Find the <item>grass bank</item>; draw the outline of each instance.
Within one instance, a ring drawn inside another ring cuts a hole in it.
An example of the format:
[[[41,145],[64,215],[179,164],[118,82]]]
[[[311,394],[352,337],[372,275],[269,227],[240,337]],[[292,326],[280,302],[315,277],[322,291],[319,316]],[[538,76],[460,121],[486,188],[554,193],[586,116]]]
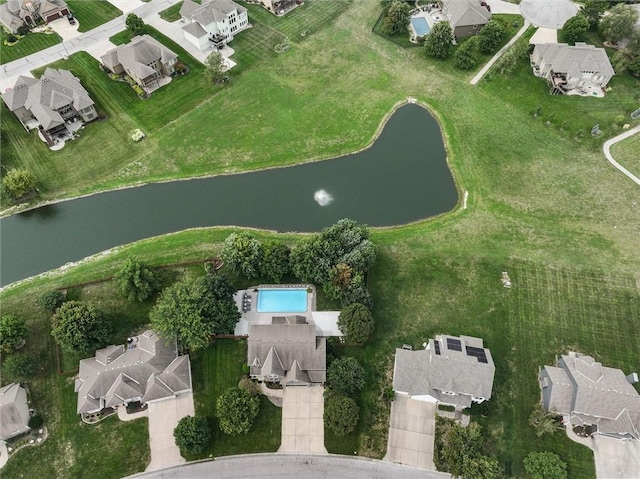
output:
[[[616,144],[612,147],[611,152],[615,160],[617,161],[634,175],[640,178],[640,133],[636,133],[636,134]]]
[[[9,34],[2,28],[0,28],[0,64],[5,64],[32,54],[55,45],[62,42],[61,37],[55,33],[51,34],[39,33],[29,33],[21,39],[15,44],[10,46],[3,44],[7,41]]]

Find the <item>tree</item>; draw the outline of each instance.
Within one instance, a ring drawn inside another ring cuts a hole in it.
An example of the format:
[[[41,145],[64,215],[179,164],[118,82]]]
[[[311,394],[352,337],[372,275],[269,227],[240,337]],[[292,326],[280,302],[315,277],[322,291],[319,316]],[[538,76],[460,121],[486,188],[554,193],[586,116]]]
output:
[[[411,7],[407,3],[406,1],[401,0],[397,0],[389,5],[382,27],[384,32],[391,35],[396,34],[404,34],[408,32],[408,27]]]
[[[203,417],[186,416],[181,418],[174,430],[173,434],[176,444],[179,448],[183,456],[187,455],[191,456],[196,455],[204,451],[209,443],[211,438],[211,432],[208,425],[207,420]]]
[[[18,382],[24,382],[34,377],[37,371],[39,363],[36,357],[28,353],[20,353],[18,354],[13,354],[3,359],[2,369],[3,371],[3,379]]]
[[[142,32],[145,26],[144,21],[140,17],[133,13],[129,13],[126,18],[125,22],[126,28],[136,34],[138,34]]]
[[[579,13],[573,17],[569,18],[565,23],[562,29],[562,33],[565,39],[568,43],[575,44],[575,42],[583,40],[589,28],[589,20],[583,15]]]
[[[24,341],[28,333],[28,329],[23,318],[13,314],[7,314],[0,317],[0,350],[3,352],[8,353],[12,351]]]
[[[157,302],[150,312],[150,322],[152,329],[158,333],[161,337],[168,341],[177,336],[180,345],[192,351],[206,347],[214,330],[215,323],[206,314],[208,292],[203,278],[196,278],[177,282],[163,290]]]
[[[631,74],[636,77],[640,77],[640,55],[637,57],[632,61],[628,64],[628,69]]]
[[[154,272],[145,264],[130,256],[117,272],[114,277],[115,282],[121,295],[131,301],[137,301],[142,302],[149,298],[157,291],[159,284]]]
[[[594,28],[597,27],[607,6],[606,2],[601,0],[588,0],[581,6],[580,13],[586,17],[589,23],[590,28]]]
[[[244,434],[248,432],[259,412],[260,401],[257,396],[251,396],[246,390],[242,390],[238,388],[234,388],[228,390],[218,397],[216,404],[216,415],[218,419],[221,430],[226,434],[233,435]]]
[[[396,0],[380,0],[380,4],[382,8],[382,15],[385,16],[386,16],[391,6]]]
[[[454,65],[461,70],[469,70],[473,68],[478,64],[477,45],[477,36],[469,39],[461,44],[455,52],[454,55]]]
[[[449,56],[453,43],[453,32],[448,22],[438,22],[433,27],[428,35],[426,35],[425,42],[425,49],[428,55],[438,58],[446,58]]]
[[[231,282],[225,274],[217,274],[214,269],[207,272],[204,282],[207,294],[204,298],[204,319],[213,323],[213,334],[232,334],[241,316],[234,299],[234,295],[237,289]]]
[[[107,343],[111,329],[110,323],[106,321],[102,314],[92,306],[79,301],[68,301],[63,304],[52,317],[52,336],[62,349],[69,352],[86,353],[104,347]]]
[[[327,399],[324,414],[325,425],[337,436],[344,436],[354,431],[359,418],[359,409],[357,403],[351,398],[339,395],[335,395]]]
[[[481,53],[492,53],[496,51],[501,43],[504,39],[506,34],[506,29],[504,25],[501,21],[492,19],[485,25],[477,35],[478,41],[478,48]]]
[[[638,15],[636,11],[633,7],[623,4],[617,4],[600,20],[599,27],[599,31],[606,40],[612,43],[616,43],[623,38],[631,36],[633,32]]]
[[[551,452],[531,452],[524,458],[523,462],[525,470],[532,479],[567,479],[567,465],[558,455]]]
[[[338,327],[348,342],[353,343],[361,344],[367,341],[373,332],[375,326],[373,318],[370,311],[363,305],[359,303],[354,303],[342,309],[338,319]]]
[[[557,414],[552,411],[548,412],[539,404],[537,404],[529,417],[529,424],[533,426],[536,430],[536,434],[539,438],[545,434],[554,434],[558,429],[556,419]]]
[[[264,254],[262,264],[262,275],[268,278],[275,283],[279,283],[283,277],[290,272],[290,265],[289,260],[290,252],[290,248],[281,241],[273,240],[265,243],[263,247]]]
[[[342,395],[349,396],[360,391],[364,385],[365,381],[365,370],[355,358],[346,356],[341,358],[334,360],[329,367],[327,371],[327,380],[331,390],[336,393]]]
[[[528,51],[527,53],[528,43],[520,41],[510,47],[498,60],[495,65],[495,67],[502,75],[512,73],[519,63],[528,57]]]
[[[214,52],[206,57],[205,62],[205,67],[204,74],[208,80],[214,83],[219,83],[223,81],[226,77],[226,67],[225,60],[219,52]]]
[[[244,276],[248,279],[252,279],[259,276],[262,268],[262,263],[264,255],[261,243],[250,234],[245,231],[240,233],[233,233],[225,239],[221,255],[223,259],[230,269],[236,273]]]
[[[64,292],[57,290],[52,290],[46,292],[39,296],[36,303],[46,311],[54,312],[57,309],[63,304],[65,297]]]
[[[19,199],[36,188],[36,180],[34,175],[26,169],[11,169],[2,180],[3,188],[10,197],[15,200]]]

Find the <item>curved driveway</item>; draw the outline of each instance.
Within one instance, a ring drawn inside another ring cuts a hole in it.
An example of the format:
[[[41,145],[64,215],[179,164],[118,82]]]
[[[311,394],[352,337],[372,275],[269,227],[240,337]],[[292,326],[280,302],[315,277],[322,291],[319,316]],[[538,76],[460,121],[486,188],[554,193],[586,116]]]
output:
[[[640,185],[640,178],[634,175],[616,161],[611,154],[610,150],[612,146],[616,143],[625,139],[635,134],[640,132],[640,125],[633,128],[622,134],[610,139],[605,142],[603,146],[603,150],[604,154],[609,162],[616,168],[628,177],[637,184]]]
[[[404,466],[366,458],[332,455],[253,454],[249,455],[221,457],[214,460],[191,463],[158,471],[141,473],[130,477],[130,479],[176,479],[180,478],[199,479],[251,479],[255,478],[270,479],[294,478],[299,479],[394,479],[398,478],[409,479],[451,479],[449,474]]]

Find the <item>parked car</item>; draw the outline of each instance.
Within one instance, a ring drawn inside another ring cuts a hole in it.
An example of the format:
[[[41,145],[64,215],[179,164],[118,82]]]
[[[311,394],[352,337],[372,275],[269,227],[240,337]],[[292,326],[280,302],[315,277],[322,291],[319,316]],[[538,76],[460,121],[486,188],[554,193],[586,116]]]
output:
[[[75,20],[73,13],[69,13],[67,16],[67,18],[70,24],[72,25],[76,23]]]

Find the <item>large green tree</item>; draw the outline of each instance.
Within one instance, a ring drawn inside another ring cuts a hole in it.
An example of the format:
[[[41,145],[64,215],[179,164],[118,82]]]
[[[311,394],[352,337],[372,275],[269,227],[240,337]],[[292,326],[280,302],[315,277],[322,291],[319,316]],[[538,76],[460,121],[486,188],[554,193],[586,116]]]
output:
[[[439,58],[447,58],[451,51],[453,44],[453,33],[451,27],[448,22],[443,21],[435,24],[428,35],[426,35],[425,42],[425,50],[427,55]]]
[[[525,470],[531,479],[567,479],[567,465],[557,454],[550,452],[531,452],[524,458],[523,462]]]
[[[206,77],[210,82],[217,83],[221,83],[227,76],[226,72],[226,68],[225,61],[222,55],[218,52],[213,52],[206,57],[205,62],[205,68],[204,73]]]
[[[338,327],[349,343],[354,343],[361,344],[366,342],[374,331],[375,325],[373,317],[368,308],[362,304],[358,303],[353,303],[342,309],[339,316],[338,323]]]
[[[334,360],[330,365],[327,371],[327,381],[331,391],[342,395],[349,396],[360,391],[365,383],[365,371],[361,364],[353,357],[346,356]]]
[[[28,353],[16,353],[2,359],[2,366],[3,380],[9,382],[23,382],[32,379],[38,371],[39,362],[36,356]]]
[[[262,274],[274,283],[279,283],[285,275],[287,275],[290,271],[290,264],[289,260],[290,252],[290,248],[282,242],[277,240],[272,240],[267,242],[263,246],[263,252],[264,254],[261,268]]]
[[[106,346],[111,330],[111,324],[104,318],[103,314],[89,304],[78,301],[68,301],[62,305],[52,317],[52,335],[63,350],[71,352],[87,353]]]
[[[4,190],[11,198],[15,200],[19,199],[36,188],[36,178],[30,171],[23,169],[11,169],[5,176],[2,181],[2,185]]]
[[[226,434],[232,435],[245,434],[251,429],[253,423],[259,412],[260,401],[258,396],[252,396],[247,390],[236,388],[228,390],[218,397],[216,404],[216,415],[218,419],[221,430]]]
[[[559,429],[557,421],[556,422],[557,413],[547,411],[538,403],[533,409],[533,410],[529,417],[529,424],[533,426],[536,430],[536,435],[540,437],[546,434],[552,435]]]
[[[258,277],[261,272],[264,253],[261,243],[252,235],[246,232],[233,233],[225,239],[221,255],[223,260],[230,269],[236,273],[250,279]]]
[[[26,325],[25,321],[22,317],[12,314],[7,314],[0,317],[0,350],[3,352],[8,353],[12,351],[24,341],[28,333],[28,329]]]
[[[575,44],[576,41],[580,41],[584,39],[586,34],[589,29],[589,21],[585,15],[577,14],[566,21],[562,29],[562,33],[566,41],[571,44]]]
[[[587,18],[591,29],[597,27],[607,7],[607,2],[602,0],[588,0],[581,6],[580,13],[582,14]]]
[[[157,291],[159,284],[155,274],[147,265],[133,257],[129,257],[115,274],[114,280],[121,295],[131,301],[144,301],[149,298]]]
[[[408,27],[411,8],[405,0],[397,0],[391,3],[386,11],[382,26],[385,33],[392,35],[393,34],[403,34],[408,32]]]
[[[469,70],[473,68],[477,65],[479,60],[477,52],[477,35],[460,44],[454,54],[453,60],[456,67],[462,70]]]
[[[496,51],[506,36],[506,29],[502,21],[494,19],[492,19],[485,25],[477,35],[478,40],[478,48],[481,53],[492,53]]]
[[[173,433],[176,444],[183,455],[190,456],[196,455],[204,451],[210,442],[211,436],[211,432],[206,418],[202,417],[187,416],[180,419]]]
[[[125,22],[126,28],[136,34],[140,34],[143,30],[145,25],[143,19],[133,13],[129,13],[126,18]]]
[[[209,343],[211,335],[214,334],[214,324],[206,313],[208,291],[202,278],[198,278],[179,281],[163,290],[156,304],[150,312],[150,325],[160,336],[169,341],[177,336],[179,343],[182,347],[194,351],[206,347]]]
[[[218,274],[213,270],[209,270],[204,279],[204,283],[207,293],[204,299],[204,313],[205,319],[213,323],[213,334],[232,334],[241,315],[237,307],[233,296],[237,289],[225,274]]]
[[[348,397],[339,395],[335,395],[327,398],[324,414],[325,425],[337,436],[344,436],[354,431],[359,418],[359,409],[357,403],[352,399]]]
[[[43,293],[39,296],[36,302],[41,307],[46,311],[54,312],[58,308],[62,305],[65,299],[65,295],[62,291],[58,290],[51,290]]]
[[[599,30],[605,40],[615,43],[623,38],[631,36],[634,31],[635,23],[638,17],[637,11],[632,7],[621,3],[613,7],[600,21],[599,26]]]

